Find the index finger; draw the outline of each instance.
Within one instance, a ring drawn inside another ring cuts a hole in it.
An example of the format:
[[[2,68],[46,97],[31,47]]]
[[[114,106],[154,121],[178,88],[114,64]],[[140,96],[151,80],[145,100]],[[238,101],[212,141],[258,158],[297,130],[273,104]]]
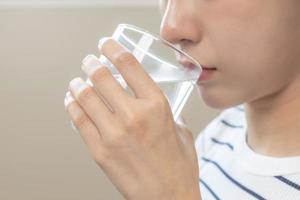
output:
[[[107,58],[108,58],[121,74],[124,79],[127,83],[128,86],[132,89],[134,93],[137,98],[149,98],[155,96],[160,93],[160,89],[152,79],[148,73],[143,69],[141,65],[132,53],[130,52],[124,47],[112,38],[108,38],[108,39],[98,46],[101,53]]]

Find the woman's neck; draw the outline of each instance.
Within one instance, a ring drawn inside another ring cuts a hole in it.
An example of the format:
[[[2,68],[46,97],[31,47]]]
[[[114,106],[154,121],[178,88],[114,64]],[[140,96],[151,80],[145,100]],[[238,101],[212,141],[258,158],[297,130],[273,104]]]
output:
[[[300,78],[279,92],[254,102],[254,101],[245,105],[246,117],[248,127],[247,134],[247,141],[249,145],[255,152],[269,156],[278,157],[300,156]]]

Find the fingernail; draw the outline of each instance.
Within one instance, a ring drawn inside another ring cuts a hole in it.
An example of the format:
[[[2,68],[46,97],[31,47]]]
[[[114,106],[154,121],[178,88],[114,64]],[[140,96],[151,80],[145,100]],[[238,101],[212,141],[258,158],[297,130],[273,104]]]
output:
[[[89,55],[85,57],[82,62],[82,66],[81,67],[84,72],[89,76],[94,73],[94,71],[102,67],[102,64],[101,63],[95,55]]]
[[[108,37],[104,37],[100,39],[98,43],[98,48],[101,53],[101,51],[102,47],[105,42],[109,39],[111,38]]]
[[[72,102],[75,101],[73,97],[72,98],[71,94],[69,90],[66,94],[64,101],[65,108],[66,107]]]
[[[70,83],[69,86],[70,86],[70,90],[71,90],[75,97],[79,97],[77,96],[85,89],[89,87],[87,83],[82,80],[82,79],[78,77],[78,78],[73,79]]]

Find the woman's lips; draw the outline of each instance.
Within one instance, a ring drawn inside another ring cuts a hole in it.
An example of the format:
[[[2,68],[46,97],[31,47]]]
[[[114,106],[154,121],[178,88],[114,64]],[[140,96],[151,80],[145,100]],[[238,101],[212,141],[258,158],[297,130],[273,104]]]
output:
[[[216,67],[212,67],[202,66],[202,71],[199,77],[197,82],[199,83],[203,81],[206,81],[212,78],[213,74],[217,71],[217,68]]]
[[[216,67],[212,65],[213,66],[207,65],[201,65],[200,63],[202,71],[197,81],[197,82],[206,81],[204,80],[209,80],[217,69]],[[198,67],[197,65],[184,58],[179,61],[183,66],[189,70],[192,70]]]
[[[213,66],[202,66],[202,70],[216,70],[217,68]]]
[[[190,69],[195,69],[196,67],[200,67],[198,66],[194,63],[185,58],[182,59],[180,59],[179,62],[182,66],[183,65],[185,68]],[[215,70],[216,68],[216,67],[208,65],[204,65],[200,64],[203,71],[204,70]]]

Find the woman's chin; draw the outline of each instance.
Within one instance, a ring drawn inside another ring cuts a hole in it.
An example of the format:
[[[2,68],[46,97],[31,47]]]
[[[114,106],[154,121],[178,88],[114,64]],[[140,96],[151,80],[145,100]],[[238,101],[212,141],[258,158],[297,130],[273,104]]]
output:
[[[205,100],[203,99],[204,102],[208,107],[219,110],[223,110],[228,108],[232,106],[230,106],[226,105],[228,104],[222,104],[224,103],[210,100]]]
[[[215,109],[222,110],[239,105],[239,102],[231,98],[227,98],[231,96],[230,94],[222,94],[221,92],[209,93],[200,89],[198,91],[204,103],[209,107]]]

